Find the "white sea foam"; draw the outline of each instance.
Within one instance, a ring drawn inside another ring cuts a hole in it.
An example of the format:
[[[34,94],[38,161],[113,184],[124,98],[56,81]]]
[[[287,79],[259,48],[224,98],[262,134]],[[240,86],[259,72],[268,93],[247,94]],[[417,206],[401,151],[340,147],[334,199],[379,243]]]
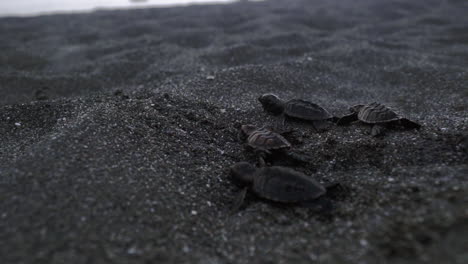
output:
[[[164,6],[209,3],[226,3],[236,1],[234,0],[78,0],[80,1],[72,0],[2,0],[0,3],[0,16],[32,16],[42,14],[70,12],[82,12],[91,11],[96,9],[131,8],[139,8],[153,6]]]

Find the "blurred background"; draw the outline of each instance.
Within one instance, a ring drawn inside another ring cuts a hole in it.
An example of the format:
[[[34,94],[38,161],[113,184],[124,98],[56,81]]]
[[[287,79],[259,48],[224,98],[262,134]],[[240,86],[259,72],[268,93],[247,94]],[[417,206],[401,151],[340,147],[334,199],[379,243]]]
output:
[[[0,0],[0,16],[27,16],[51,13],[70,12],[78,12],[91,11],[95,9],[110,8],[138,8],[152,6],[163,6],[208,3],[223,3],[232,2],[236,0]]]

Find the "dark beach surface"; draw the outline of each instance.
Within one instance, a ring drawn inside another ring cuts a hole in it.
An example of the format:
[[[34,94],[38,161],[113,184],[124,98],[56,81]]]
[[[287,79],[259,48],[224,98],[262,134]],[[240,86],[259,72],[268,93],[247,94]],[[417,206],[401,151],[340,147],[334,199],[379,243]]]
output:
[[[468,2],[464,0],[436,1],[290,1],[272,1],[124,11],[100,11],[88,14],[54,15],[26,18],[0,18],[0,263],[420,263],[468,263],[467,153],[468,83]],[[271,125],[278,120],[262,111],[256,97],[265,92],[273,92],[287,99],[302,98],[319,103],[337,115],[347,114],[350,105],[375,101],[384,103],[424,126],[419,130],[391,130],[382,138],[371,138],[365,125],[355,124],[316,133],[310,125],[294,122],[287,125],[296,129],[295,148],[314,157],[310,164],[290,166],[323,183],[340,182],[344,188],[330,199],[336,209],[326,211],[275,204],[250,197],[248,205],[237,214],[229,215],[229,208],[240,188],[230,181],[228,167],[239,161],[257,161],[237,139],[239,124]]]

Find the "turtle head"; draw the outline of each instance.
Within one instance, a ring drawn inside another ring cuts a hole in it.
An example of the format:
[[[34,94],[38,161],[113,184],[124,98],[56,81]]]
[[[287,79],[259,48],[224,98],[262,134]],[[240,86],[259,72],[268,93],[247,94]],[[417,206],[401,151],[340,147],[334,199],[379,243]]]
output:
[[[365,105],[359,104],[357,105],[351,106],[349,109],[350,112],[354,113],[358,113]]]
[[[240,162],[233,165],[230,170],[233,181],[243,186],[247,186],[249,185],[253,182],[255,175],[257,169],[251,164],[247,162]]]
[[[252,134],[256,129],[257,131],[257,127],[256,127],[253,125],[242,125],[241,128],[241,132],[242,136],[247,137]]]
[[[269,93],[260,96],[258,99],[262,105],[265,110],[272,113],[273,114],[277,115],[281,114],[284,110],[284,102],[277,96],[273,94]]]

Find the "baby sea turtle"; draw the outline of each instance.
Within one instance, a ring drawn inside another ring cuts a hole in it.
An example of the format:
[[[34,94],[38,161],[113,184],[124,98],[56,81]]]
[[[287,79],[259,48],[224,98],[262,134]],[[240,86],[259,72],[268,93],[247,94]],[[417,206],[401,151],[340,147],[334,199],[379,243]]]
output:
[[[286,167],[278,166],[256,168],[248,162],[238,162],[230,168],[231,174],[234,181],[244,187],[236,198],[232,208],[231,212],[236,212],[241,206],[249,189],[259,197],[272,201],[284,203],[306,204],[324,195],[327,191],[327,189],[336,187],[339,184],[332,184],[328,187],[325,187],[313,179],[302,173]]]
[[[373,136],[377,136],[382,134],[385,130],[386,126],[396,125],[404,127],[410,129],[416,128],[417,129],[421,127],[421,125],[406,118],[402,117],[392,110],[384,105],[376,102],[365,105],[355,105],[350,108],[351,114],[343,117],[338,120],[337,125],[346,125],[350,123],[358,120],[364,123],[370,124],[372,125],[371,134]]]
[[[291,143],[285,138],[281,135],[270,130],[266,128],[258,128],[252,125],[241,125],[241,137],[245,139],[247,146],[253,149],[257,153],[259,157],[259,161],[260,165],[264,165],[265,163],[264,159],[266,155],[277,154],[283,155],[292,159],[296,161],[305,162],[309,162],[309,157],[305,155],[299,154],[291,151]]]
[[[267,93],[260,96],[258,99],[262,105],[265,110],[275,115],[282,115],[283,119],[283,125],[286,118],[300,119],[301,120],[310,121],[315,129],[324,125],[328,123],[327,121],[337,122],[338,118],[329,113],[326,109],[314,103],[304,100],[298,99],[294,99],[287,101],[283,101],[277,96],[271,93]]]

